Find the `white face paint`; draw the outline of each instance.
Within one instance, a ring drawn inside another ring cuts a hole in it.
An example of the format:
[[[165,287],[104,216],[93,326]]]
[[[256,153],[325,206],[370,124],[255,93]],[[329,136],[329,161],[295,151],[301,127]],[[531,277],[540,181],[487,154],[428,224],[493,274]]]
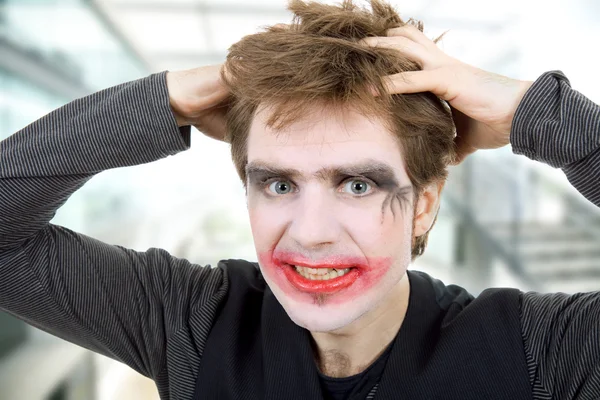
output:
[[[248,206],[253,235],[262,273],[278,300],[295,323],[311,331],[330,331],[346,326],[376,308],[404,276],[411,259],[413,209],[410,182],[406,172],[399,144],[383,123],[351,111],[341,114],[322,109],[310,113],[310,119],[298,121],[279,133],[266,126],[268,109],[257,113],[250,130],[248,140]],[[409,188],[405,196],[396,196],[397,201],[385,202],[401,188]],[[336,268],[335,277],[331,275],[332,269],[327,270],[329,282],[322,278],[324,266]],[[343,176],[340,172],[351,172],[357,176]]]

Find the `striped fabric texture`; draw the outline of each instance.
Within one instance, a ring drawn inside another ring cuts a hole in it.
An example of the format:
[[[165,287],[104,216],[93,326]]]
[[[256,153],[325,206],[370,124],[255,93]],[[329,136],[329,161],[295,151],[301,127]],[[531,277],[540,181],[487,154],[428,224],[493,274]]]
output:
[[[96,174],[105,170],[147,163],[174,155],[190,148],[190,128],[178,128],[170,108],[165,71],[145,78],[113,87],[74,101],[56,110],[0,142],[0,309],[56,336],[122,362],[155,381],[162,399],[191,399],[204,347],[219,305],[227,294],[228,282],[221,270],[196,265],[156,248],[141,252],[105,243],[49,222],[70,196]],[[599,346],[600,302],[598,293],[576,295],[524,293],[522,297],[522,335],[526,346],[533,399],[600,399],[600,351]],[[574,186],[591,201],[600,206],[600,108],[570,88],[565,76],[558,72],[548,72],[536,81],[517,110],[510,139],[515,152],[563,169]],[[375,386],[367,398],[377,398]]]
[[[522,295],[521,317],[522,329],[530,380],[534,399],[600,399],[600,291],[570,295],[562,293],[544,294],[529,292]],[[571,88],[566,77],[560,71],[551,71],[542,75],[529,90],[517,110],[511,134],[511,142],[514,152],[562,169],[573,186],[596,206],[600,206],[600,107]]]

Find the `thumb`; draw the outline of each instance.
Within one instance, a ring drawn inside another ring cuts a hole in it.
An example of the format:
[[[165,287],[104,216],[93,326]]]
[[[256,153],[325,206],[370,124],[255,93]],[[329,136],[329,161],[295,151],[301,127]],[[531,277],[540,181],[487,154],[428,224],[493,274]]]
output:
[[[462,163],[467,156],[475,152],[478,149],[472,145],[464,136],[457,136],[454,141],[456,152],[456,161],[452,164],[457,165]]]

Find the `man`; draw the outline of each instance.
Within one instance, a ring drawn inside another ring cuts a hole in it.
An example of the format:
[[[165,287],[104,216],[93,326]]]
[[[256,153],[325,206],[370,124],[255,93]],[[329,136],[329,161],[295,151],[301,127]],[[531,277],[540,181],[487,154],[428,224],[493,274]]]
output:
[[[600,399],[599,292],[578,295],[525,293],[511,289],[487,290],[475,299],[460,287],[447,286],[423,273],[407,272],[407,265],[424,250],[428,232],[435,220],[448,162],[458,162],[476,149],[501,147],[511,142],[515,151],[563,169],[575,186],[593,202],[600,205],[600,108],[573,90],[560,72],[545,73],[535,82],[522,82],[485,72],[448,57],[413,24],[404,24],[389,6],[373,0],[372,12],[355,8],[349,1],[338,7],[294,1],[295,23],[245,38],[232,48],[225,66],[156,74],[74,101],[0,142],[0,308],[48,332],[125,363],[156,381],[162,399],[548,399]],[[49,223],[56,209],[92,176],[102,170],[150,162],[190,148],[190,124],[211,137],[231,142],[234,161],[247,189],[248,206],[259,264],[227,259],[213,269],[195,265],[155,248],[140,252],[113,246]]]

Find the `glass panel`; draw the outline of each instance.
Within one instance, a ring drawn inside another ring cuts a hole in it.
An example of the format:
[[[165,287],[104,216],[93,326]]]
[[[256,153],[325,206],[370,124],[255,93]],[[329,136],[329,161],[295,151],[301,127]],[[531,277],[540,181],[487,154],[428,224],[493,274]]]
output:
[[[3,7],[2,34],[4,38],[25,51],[37,53],[47,63],[57,66],[68,73],[75,80],[79,79],[91,90],[95,90],[140,77],[146,73],[144,65],[122,45],[99,15],[99,11],[88,4],[80,1],[39,2],[31,1],[20,2],[10,1]]]

